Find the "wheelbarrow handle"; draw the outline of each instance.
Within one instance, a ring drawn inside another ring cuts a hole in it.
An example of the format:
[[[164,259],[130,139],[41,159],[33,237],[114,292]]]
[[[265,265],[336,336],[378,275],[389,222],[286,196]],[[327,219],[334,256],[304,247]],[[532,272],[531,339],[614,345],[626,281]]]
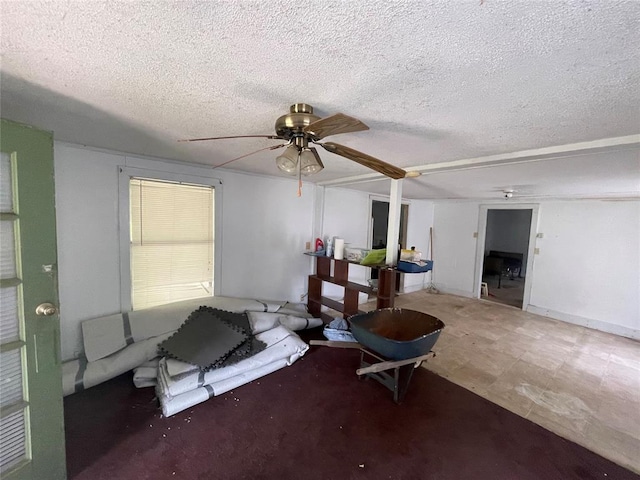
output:
[[[362,345],[360,343],[356,342],[331,341],[318,340],[310,340],[309,343],[311,345],[315,345],[332,347],[337,348],[349,348],[362,349]]]
[[[395,361],[385,361],[374,364],[364,368],[360,368],[356,370],[356,374],[360,376],[369,373],[376,373],[398,367],[410,364],[415,362],[414,368],[416,368],[425,360],[435,355],[433,352],[428,352],[430,353],[420,356],[403,360]]]

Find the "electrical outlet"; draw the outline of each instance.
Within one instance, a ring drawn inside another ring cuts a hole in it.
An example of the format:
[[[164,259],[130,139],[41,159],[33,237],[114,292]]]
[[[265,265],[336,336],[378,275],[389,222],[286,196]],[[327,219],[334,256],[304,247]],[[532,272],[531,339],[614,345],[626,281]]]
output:
[[[305,245],[305,250],[309,251],[311,248],[311,242],[306,242]]]
[[[300,295],[300,300],[301,302],[304,301],[304,300],[307,295],[307,293],[304,293]]]
[[[540,249],[538,248],[534,248],[534,254],[538,254],[540,253]]]
[[[474,232],[473,234],[473,238],[478,238],[478,232]]]

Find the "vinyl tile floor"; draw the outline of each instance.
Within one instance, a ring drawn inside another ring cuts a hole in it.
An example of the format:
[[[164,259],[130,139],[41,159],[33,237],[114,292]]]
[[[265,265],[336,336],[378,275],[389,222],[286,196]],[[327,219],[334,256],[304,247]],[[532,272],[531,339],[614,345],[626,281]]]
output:
[[[396,297],[395,306],[424,312],[439,317],[446,325],[433,349],[437,356],[422,364],[425,368],[569,440],[577,443],[635,472],[640,474],[640,342],[622,337],[528,313],[516,308],[485,301],[444,294],[431,294],[424,290]],[[375,309],[375,301],[360,305],[364,311]]]

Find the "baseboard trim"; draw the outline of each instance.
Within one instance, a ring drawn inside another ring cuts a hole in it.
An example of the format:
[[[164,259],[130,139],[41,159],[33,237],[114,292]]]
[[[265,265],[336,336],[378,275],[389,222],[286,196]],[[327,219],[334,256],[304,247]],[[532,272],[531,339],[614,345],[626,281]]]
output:
[[[640,330],[614,324],[602,321],[574,315],[569,314],[531,305],[529,305],[526,310],[527,312],[563,321],[612,334],[638,340],[640,339]]]

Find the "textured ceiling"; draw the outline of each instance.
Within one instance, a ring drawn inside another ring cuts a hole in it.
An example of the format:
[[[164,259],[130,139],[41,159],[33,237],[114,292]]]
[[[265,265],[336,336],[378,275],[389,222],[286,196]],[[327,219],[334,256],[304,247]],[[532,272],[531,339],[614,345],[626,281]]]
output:
[[[340,111],[368,123],[371,130],[328,138],[404,168],[630,135],[640,134],[640,1],[520,1],[391,2],[387,0],[295,2],[278,0],[265,2],[37,2],[2,2],[2,116],[52,130],[60,140],[140,154],[215,165],[277,142],[265,139],[242,139],[200,143],[176,143],[181,138],[246,134],[272,134],[274,121],[296,102],[310,103],[321,117]],[[435,174],[405,181],[405,194],[414,198],[487,198],[509,185],[525,185],[532,195],[635,195],[640,189],[639,142],[619,150],[614,143],[608,152],[496,167]],[[370,171],[348,160],[321,150],[325,170],[308,181],[322,182],[366,174]],[[275,152],[262,152],[232,163],[228,168],[276,176]],[[354,187],[383,192],[388,182],[372,182]],[[592,165],[598,156],[609,168]]]

